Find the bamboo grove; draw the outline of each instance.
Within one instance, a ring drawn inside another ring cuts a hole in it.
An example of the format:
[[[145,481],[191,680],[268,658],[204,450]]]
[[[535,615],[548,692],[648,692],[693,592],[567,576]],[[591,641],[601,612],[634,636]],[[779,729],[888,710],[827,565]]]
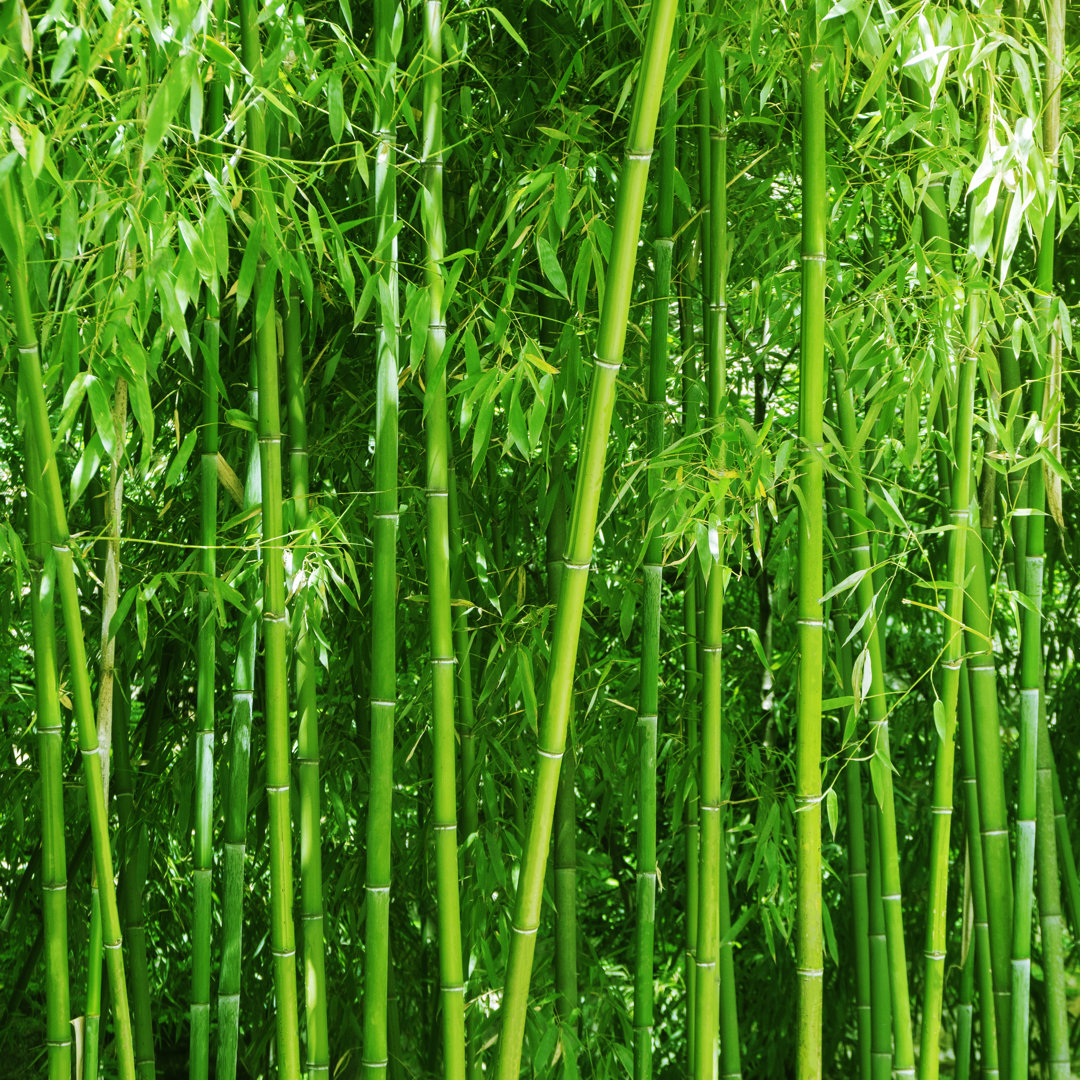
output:
[[[1080,1054],[1080,887],[1072,838],[1080,827],[1080,537],[1072,481],[1078,470],[1071,309],[1080,300],[1075,169],[1079,19],[1061,0],[774,3],[525,0],[501,6],[444,1],[12,0],[0,9],[0,600],[4,767],[0,772],[0,1074],[79,1078],[567,1077],[1068,1078]]]

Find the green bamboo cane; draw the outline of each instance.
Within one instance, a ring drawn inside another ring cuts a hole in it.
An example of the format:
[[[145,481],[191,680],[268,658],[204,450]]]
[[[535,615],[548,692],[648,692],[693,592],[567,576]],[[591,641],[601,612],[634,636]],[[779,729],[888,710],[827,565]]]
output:
[[[317,677],[311,607],[316,598],[311,590],[303,589],[299,597],[295,653],[298,724],[298,778],[300,801],[301,904],[304,950],[307,1051],[307,1073],[309,1080],[328,1080],[329,1062],[321,848],[320,761],[318,728]],[[309,463],[298,288],[294,278],[289,293],[283,329],[290,455],[290,470],[294,528],[299,536],[294,549],[295,564],[302,568],[309,545],[308,485]]]
[[[560,772],[554,812],[554,862],[556,1014],[568,1038],[563,1039],[564,1075],[569,1078],[577,1077],[577,1044],[579,1032],[579,996],[577,963],[578,941],[577,916],[577,859],[576,842],[575,757],[571,747]],[[546,535],[549,601],[556,604],[562,575],[566,538],[567,518],[562,455],[558,454],[554,463],[549,485],[554,489],[553,502]]]
[[[637,736],[638,772],[638,828],[637,845],[635,974],[633,1014],[635,1080],[650,1080],[652,1072],[654,1008],[653,990],[656,878],[656,768],[660,667],[660,625],[663,560],[661,529],[653,526],[647,540],[643,567],[644,579]],[[658,460],[663,448],[667,381],[669,312],[674,223],[674,128],[675,102],[672,98],[661,108],[658,173],[659,187],[656,235],[653,245],[654,272],[647,399],[647,452],[653,461],[649,469],[645,512],[648,516],[663,482]]]
[[[218,1033],[217,1080],[236,1080],[239,1043],[239,1022],[242,979],[242,935],[251,738],[258,628],[255,581],[251,577],[244,584],[245,607],[241,622],[234,665],[233,687],[222,861],[224,892],[222,906],[222,951],[218,1001]],[[249,514],[262,503],[261,472],[257,439],[251,440],[242,509]],[[250,414],[257,415],[259,404],[253,363],[248,408]]]
[[[427,508],[427,560],[433,704],[434,792],[440,983],[444,1054],[443,1073],[446,1080],[465,1080],[464,974],[463,970],[457,847],[457,810],[454,657],[450,584],[448,478],[450,447],[447,405],[444,291],[445,224],[443,210],[442,55],[442,0],[425,0],[422,68],[423,74],[422,211],[426,250],[426,278],[429,306],[425,367],[427,380],[425,400]]]
[[[254,295],[263,311],[254,330],[259,395],[257,424],[263,493],[262,514],[263,611],[265,668],[266,788],[269,821],[271,945],[273,960],[276,1013],[276,1067],[281,1080],[300,1080],[295,941],[293,914],[292,825],[290,815],[290,742],[288,716],[287,656],[283,543],[282,479],[278,357],[276,327],[276,271],[261,252],[257,264]],[[267,131],[262,102],[251,106],[246,113],[248,148],[252,159],[251,182],[254,212],[267,220],[276,212],[266,174]],[[255,0],[243,0],[240,10],[242,61],[258,85],[261,74],[261,53]]]
[[[218,414],[217,370],[220,333],[217,298],[210,294],[207,300],[208,312],[204,328],[203,409],[200,502],[201,587],[199,597],[195,753],[195,832],[193,852],[194,914],[192,933],[192,975],[189,1080],[205,1080],[209,1075],[212,887],[213,844],[213,789],[217,626],[214,584],[216,578]]]
[[[973,292],[967,300],[967,347],[960,349],[956,359],[956,397],[951,410],[953,463],[949,542],[944,632],[945,643],[940,705],[934,703],[937,740],[934,774],[930,858],[930,891],[926,931],[923,1022],[919,1073],[921,1080],[936,1080],[940,1070],[941,1013],[944,994],[946,930],[950,836],[953,801],[955,747],[958,692],[963,673],[963,607],[967,538],[971,528],[972,468],[972,440],[977,359],[973,353],[978,344],[982,304],[982,292]]]
[[[1022,639],[1023,730],[1028,731],[1033,697],[1036,701],[1036,856],[1038,860],[1039,906],[1047,1005],[1047,1055],[1051,1080],[1066,1080],[1071,1075],[1070,1044],[1067,1015],[1064,949],[1057,845],[1054,824],[1054,776],[1046,713],[1041,623],[1043,563],[1045,543],[1043,470],[1038,463],[1029,472],[1029,505],[1033,512],[1028,522],[1025,587],[1030,605],[1025,611]],[[1033,395],[1043,392],[1039,411],[1045,423],[1060,405],[1060,394],[1054,391],[1060,385],[1061,339],[1051,306],[1054,294],[1056,223],[1056,170],[1060,133],[1061,91],[1064,54],[1064,0],[1052,0],[1047,6],[1047,62],[1044,76],[1046,91],[1043,119],[1043,141],[1051,178],[1050,195],[1037,262],[1037,281],[1045,354],[1037,357]],[[1026,1034],[1027,1009],[1013,980],[1014,1041]],[[1013,1042],[1013,1077],[1021,1077],[1020,1063],[1027,1064],[1026,1043],[1022,1054]],[[1028,991],[1030,961],[1021,969],[1020,992]],[[1025,1025],[1018,1025],[1014,1019],[1023,1009]],[[1014,931],[1023,914],[1014,916]]]
[[[192,934],[192,985],[189,1072],[190,1080],[205,1080],[209,1077],[213,871],[214,769],[217,621],[215,596],[217,531],[218,381],[220,346],[220,299],[216,280],[206,295],[206,316],[203,332],[203,420],[201,436],[200,495],[201,590],[199,596],[195,754],[195,831],[193,851],[194,911]],[[224,81],[218,77],[211,83],[207,116],[208,129],[216,135],[224,126]],[[214,13],[217,28],[225,27],[226,0],[215,0]],[[216,143],[214,156],[220,168],[222,148]],[[227,237],[219,237],[217,242],[227,244]]]
[[[973,949],[975,953],[975,971],[979,1002],[980,1032],[980,1071],[985,1080],[994,1080],[998,1074],[998,1052],[997,1019],[993,988],[987,894],[977,788],[973,727],[970,699],[970,671],[961,682],[959,693],[959,734],[963,771],[962,785],[965,810],[966,836],[969,860],[973,914]],[[969,539],[976,544],[976,539],[973,534]]]
[[[636,90],[625,164],[618,188],[615,222],[598,337],[596,362],[585,430],[580,452],[568,546],[553,634],[547,696],[539,737],[539,765],[519,881],[502,1006],[502,1028],[499,1044],[498,1080],[518,1080],[529,988],[555,800],[573,693],[573,677],[586,587],[618,375],[622,358],[648,170],[677,3],[673,0],[660,0],[653,6]]]
[[[821,701],[823,658],[823,529],[822,525],[825,379],[824,336],[828,198],[825,183],[825,94],[817,23],[811,7],[806,16],[806,38],[802,46],[802,304],[799,391],[799,433],[802,446],[798,540],[798,610],[799,691],[795,771],[796,775],[797,901],[795,933],[798,988],[797,1080],[822,1077],[823,963],[821,835]]]
[[[391,833],[393,782],[394,719],[396,696],[396,561],[398,518],[398,358],[399,309],[396,225],[396,55],[393,29],[396,7],[392,0],[377,0],[373,8],[377,88],[375,125],[377,142],[374,183],[380,301],[376,341],[376,419],[374,465],[372,593],[371,759],[366,841],[367,846],[363,1026],[363,1067],[365,1080],[383,1080],[388,1064],[387,1000],[389,960],[389,912],[391,877]]]
[[[705,632],[702,644],[703,693],[701,778],[699,783],[702,842],[705,852],[712,844],[706,833],[716,831],[715,860],[709,860],[715,883],[715,914],[706,913],[706,862],[699,868],[699,941],[713,947],[704,927],[714,923],[717,935],[715,953],[719,986],[719,1029],[715,1028],[715,1018],[699,1013],[698,1030],[708,1034],[718,1030],[720,1046],[720,1071],[723,1078],[741,1076],[737,1002],[735,994],[733,952],[730,937],[730,912],[722,783],[723,682],[722,677],[723,621],[725,560],[726,502],[721,479],[710,529],[717,536],[705,593]],[[727,473],[726,448],[722,433],[726,399],[727,231],[727,128],[723,50],[713,47],[706,56],[706,79],[710,110],[709,136],[708,203],[705,230],[707,312],[705,321],[706,373],[708,388],[708,420],[711,427],[711,467],[719,478]],[[704,1058],[699,1056],[699,1069],[707,1067]]]
[[[42,853],[41,862],[42,904],[46,973],[46,1043],[48,1051],[49,1080],[68,1080],[71,1074],[71,1042],[68,959],[67,888],[63,794],[63,734],[60,715],[54,618],[55,588],[54,560],[48,545],[48,524],[40,492],[41,466],[35,442],[29,437],[26,442],[31,551],[33,555],[30,597],[33,638],[42,811]]]
[[[135,1080],[131,1025],[108,826],[108,820],[79,599],[66,516],[49,423],[39,349],[34,328],[28,283],[24,226],[14,170],[5,179],[0,194],[7,223],[3,242],[8,264],[19,356],[19,375],[27,405],[28,437],[38,446],[42,500],[48,521],[48,534],[55,556],[60,600],[68,644],[72,688],[90,820],[95,863],[100,890],[103,946],[114,991],[112,996],[120,1080]]]
[[[857,745],[849,745],[847,759],[843,766],[848,844],[848,875],[851,894],[853,942],[855,957],[855,987],[859,1069],[860,1080],[871,1080],[873,1064],[871,1026],[872,1022],[868,874],[860,760],[856,755]],[[853,664],[850,641],[850,621],[837,606],[830,613],[836,630],[838,664],[842,687],[851,687]],[[838,483],[828,483],[827,488],[829,527],[836,545],[837,567],[834,576],[838,581],[847,577],[840,545],[843,529],[839,487]],[[854,717],[849,722],[854,730]]]
[[[113,752],[116,763],[114,785],[119,822],[118,861],[119,868],[118,901],[129,962],[128,967],[130,981],[135,1067],[139,1080],[153,1080],[156,1075],[146,934],[142,911],[142,892],[145,885],[148,857],[148,831],[146,825],[135,823],[134,776],[131,763],[128,694],[123,694],[117,699],[125,714],[114,730]]]
[[[984,545],[980,537],[972,535],[967,546],[968,569],[964,608],[971,698],[976,787],[985,873],[990,956],[996,1016],[998,1065],[1004,1075],[1009,1060],[1012,893],[1012,876],[1007,827],[1007,806],[1004,787],[994,659],[992,644],[991,610],[987,586]]]

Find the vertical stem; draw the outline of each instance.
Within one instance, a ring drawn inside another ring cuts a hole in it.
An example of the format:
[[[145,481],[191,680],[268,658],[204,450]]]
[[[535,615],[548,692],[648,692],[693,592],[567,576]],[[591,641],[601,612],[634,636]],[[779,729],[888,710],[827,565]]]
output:
[[[660,667],[660,624],[663,559],[660,527],[652,527],[645,546],[640,682],[637,725],[638,785],[635,970],[633,1017],[635,1080],[650,1080],[652,1075],[654,938],[656,895],[656,768]],[[658,460],[663,448],[666,401],[670,293],[674,222],[674,99],[663,105],[660,116],[659,201],[656,234],[653,246],[654,270],[648,382],[647,451],[652,461],[648,470],[648,491],[645,513],[650,518],[655,499],[663,484]]]
[[[425,359],[426,393],[427,566],[429,587],[429,624],[431,649],[434,792],[441,1012],[443,1025],[443,1074],[446,1080],[465,1080],[464,985],[457,848],[456,734],[454,724],[454,659],[450,580],[448,464],[449,460],[443,260],[446,251],[443,206],[442,65],[442,0],[426,0],[423,51],[423,174],[422,209],[426,251],[426,281],[429,298],[429,318]]]
[[[32,563],[31,602],[42,808],[42,845],[41,878],[46,977],[46,1042],[48,1050],[49,1080],[68,1080],[71,1074],[71,1047],[68,956],[67,889],[63,795],[63,734],[60,717],[54,615],[55,591],[55,563],[48,545],[48,523],[40,492],[41,464],[33,438],[27,438],[26,449]]]
[[[365,1080],[383,1080],[388,1064],[387,997],[388,993],[394,728],[396,694],[396,642],[398,494],[398,342],[399,312],[396,226],[396,58],[393,29],[396,6],[392,0],[376,0],[374,7],[377,148],[374,175],[374,206],[377,228],[378,272],[381,278],[379,320],[376,335],[376,408],[372,591],[371,752],[369,802],[366,830],[366,903],[363,1022],[363,1070]]]
[[[328,1080],[329,1066],[321,847],[320,764],[315,649],[311,622],[316,593],[303,587],[298,594],[298,624],[295,651],[298,722],[298,762],[300,801],[301,901],[304,949],[307,1056],[308,1080]],[[302,568],[311,539],[308,515],[309,464],[298,289],[294,278],[288,295],[284,326],[284,342],[294,531],[298,534],[294,553],[295,565]]]
[[[292,826],[290,812],[290,743],[288,715],[286,600],[284,575],[279,368],[276,327],[276,268],[259,252],[254,291],[256,323],[254,333],[258,378],[258,431],[263,494],[262,513],[263,612],[265,668],[266,792],[269,819],[271,939],[276,1005],[276,1069],[281,1080],[300,1080],[295,941],[293,912]],[[267,133],[261,102],[247,109],[248,148],[252,158],[252,211],[267,220],[276,212],[266,174]],[[255,0],[245,0],[241,5],[242,60],[258,86],[261,75],[261,57]]]
[[[823,968],[821,846],[821,697],[823,661],[823,623],[821,599],[823,591],[823,475],[824,341],[827,203],[825,180],[825,103],[822,58],[817,44],[818,28],[812,7],[808,12],[802,55],[802,311],[799,390],[799,427],[803,453],[798,535],[798,574],[799,697],[796,752],[797,905],[795,935],[798,976],[798,1080],[822,1077]]]

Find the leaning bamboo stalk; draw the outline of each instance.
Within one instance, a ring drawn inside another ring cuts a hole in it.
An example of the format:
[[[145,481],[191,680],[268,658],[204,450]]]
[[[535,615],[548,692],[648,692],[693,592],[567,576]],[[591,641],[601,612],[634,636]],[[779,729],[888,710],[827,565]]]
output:
[[[48,1050],[49,1080],[68,1080],[71,1074],[71,1042],[68,955],[67,884],[63,795],[63,734],[60,716],[54,614],[55,592],[55,562],[49,549],[47,520],[41,498],[39,480],[41,468],[34,441],[26,440],[32,573],[30,599],[33,639],[42,812],[42,856],[41,860],[42,906],[46,977],[46,1043]]]
[[[465,1080],[464,974],[463,970],[457,846],[457,809],[454,659],[449,550],[449,461],[450,449],[447,398],[444,286],[445,226],[443,209],[442,60],[442,0],[425,0],[422,72],[423,74],[422,207],[429,313],[425,359],[425,406],[427,511],[427,560],[432,680],[433,765],[434,769],[433,814],[435,831],[441,1012],[443,1024],[444,1080]]]
[[[539,765],[519,880],[503,999],[498,1072],[498,1080],[518,1080],[528,1002],[528,990],[540,913],[554,805],[571,707],[576,655],[612,414],[623,351],[647,176],[676,9],[675,0],[659,0],[650,11],[648,32],[636,91],[626,159],[618,191],[614,229],[598,338],[597,353],[584,440],[581,445],[569,539],[552,642],[547,697],[538,741]]]
[[[293,914],[292,824],[290,814],[290,743],[288,713],[286,601],[284,572],[279,367],[276,326],[276,270],[260,252],[256,270],[254,295],[258,300],[254,333],[259,398],[257,423],[263,491],[262,514],[263,613],[265,668],[263,712],[266,732],[266,795],[268,808],[270,855],[270,933],[273,962],[276,1014],[276,1066],[281,1080],[300,1080],[295,941]],[[251,176],[252,210],[267,221],[276,211],[266,173],[267,132],[262,102],[250,106],[246,114],[248,147],[252,160]],[[262,62],[255,0],[244,0],[240,9],[242,61],[258,85]]]
[[[817,42],[819,30],[812,8],[808,10],[802,53],[802,303],[799,394],[799,432],[802,451],[798,537],[798,609],[799,699],[796,735],[795,779],[797,862],[796,956],[798,993],[796,1077],[802,1080],[822,1077],[823,961],[821,834],[821,702],[823,659],[823,525],[822,521],[825,375],[824,336],[828,198],[825,183],[825,104],[823,62]]]
[[[297,599],[298,612],[295,651],[296,691],[298,719],[298,781],[300,800],[301,907],[304,948],[307,1073],[309,1080],[328,1080],[329,1060],[321,847],[320,760],[314,635],[311,626],[315,591],[302,586]],[[298,288],[294,278],[287,301],[283,338],[285,357],[293,523],[298,539],[294,547],[294,561],[303,576],[305,558],[311,540],[308,507],[309,463]]]
[[[652,1072],[654,1008],[653,992],[656,885],[656,767],[660,669],[660,627],[663,556],[660,528],[652,524],[645,546],[641,653],[637,729],[638,779],[638,817],[636,898],[635,974],[633,1011],[635,1080],[649,1080]],[[662,486],[659,457],[663,448],[667,382],[670,293],[674,222],[674,129],[675,100],[663,105],[660,117],[659,193],[654,258],[650,359],[647,392],[647,451],[651,459],[645,513],[650,517],[654,500]]]
[[[92,834],[93,849],[101,899],[103,943],[111,984],[120,1080],[135,1080],[131,1024],[127,992],[101,764],[73,556],[48,416],[40,358],[27,281],[24,225],[14,171],[8,173],[0,192],[7,223],[3,242],[8,264],[19,356],[19,376],[27,405],[28,437],[38,446],[42,499],[48,523],[48,535],[54,551],[61,604],[68,645],[72,688]]]
[[[396,643],[398,495],[398,357],[399,310],[396,223],[396,58],[393,28],[396,7],[392,0],[376,0],[374,7],[375,62],[379,91],[376,98],[376,154],[373,191],[376,221],[380,304],[376,338],[376,382],[371,623],[372,627],[371,734],[369,802],[366,827],[365,937],[363,1025],[363,1069],[365,1080],[379,1080],[386,1075],[389,1055],[388,1044],[389,913],[391,878],[391,823],[393,788],[394,719],[396,698]]]

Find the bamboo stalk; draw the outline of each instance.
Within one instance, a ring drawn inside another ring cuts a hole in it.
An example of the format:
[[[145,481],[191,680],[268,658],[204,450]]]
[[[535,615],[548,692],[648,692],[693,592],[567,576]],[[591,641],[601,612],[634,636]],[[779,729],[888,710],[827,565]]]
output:
[[[624,168],[620,182],[585,436],[581,446],[569,538],[552,642],[548,692],[539,737],[539,764],[511,931],[510,951],[501,1010],[502,1028],[499,1043],[498,1080],[518,1080],[532,966],[557,787],[573,694],[573,676],[616,387],[623,351],[646,182],[676,9],[675,0],[659,0],[650,11],[648,32],[637,87]]]
[[[300,1080],[295,934],[293,916],[292,824],[290,814],[290,741],[288,715],[286,603],[283,548],[282,479],[278,356],[274,294],[277,288],[275,268],[260,251],[255,277],[256,319],[254,334],[259,399],[257,421],[263,494],[262,507],[263,619],[265,669],[263,713],[266,731],[266,793],[269,821],[270,867],[270,923],[276,1010],[276,1069],[281,1080]],[[246,113],[248,148],[252,158],[251,183],[254,212],[267,220],[276,212],[266,174],[267,132],[262,103],[251,106]],[[244,0],[240,12],[242,60],[258,86],[262,62],[255,0]]]
[[[802,52],[802,305],[799,392],[799,432],[802,451],[798,537],[798,613],[799,689],[795,773],[797,868],[796,955],[798,991],[797,1050],[796,1076],[802,1080],[822,1077],[823,968],[821,833],[821,698],[823,662],[823,531],[822,527],[825,375],[824,338],[828,198],[825,183],[825,94],[816,18],[809,8]]]
[[[392,0],[376,0],[374,7],[375,62],[379,91],[376,97],[376,158],[373,185],[381,284],[376,346],[375,490],[373,499],[371,736],[369,802],[366,830],[365,932],[363,1026],[363,1069],[365,1080],[381,1080],[386,1075],[389,1056],[388,1041],[389,914],[391,879],[391,840],[397,635],[396,624],[398,501],[398,351],[399,311],[396,224],[396,54],[393,28],[396,7]]]
[[[70,994],[68,960],[67,885],[63,796],[63,734],[60,715],[54,618],[55,588],[55,563],[48,545],[48,523],[40,492],[41,465],[34,440],[28,437],[26,446],[31,552],[33,556],[30,597],[33,638],[38,740],[41,782],[42,853],[41,858],[42,910],[46,974],[46,1043],[48,1050],[49,1080],[68,1080],[71,1074]]]
[[[307,1073],[309,1080],[328,1080],[330,1070],[325,963],[320,795],[321,791],[317,691],[317,670],[311,621],[315,592],[301,585],[298,602],[295,660],[298,721],[298,782],[300,797],[301,906],[304,948]],[[294,560],[303,575],[305,558],[313,538],[308,515],[309,463],[298,289],[294,278],[288,296],[283,335],[288,409],[293,525],[298,537],[294,547]]]
[[[434,771],[433,814],[435,834],[441,1011],[443,1032],[443,1076],[448,1080],[465,1080],[464,977],[462,955],[457,845],[456,733],[454,723],[454,656],[450,585],[448,479],[450,447],[446,394],[446,377],[444,287],[445,228],[443,206],[442,65],[442,0],[426,0],[424,11],[423,72],[422,211],[426,251],[425,278],[430,302],[425,357],[426,386],[425,405],[427,510],[427,561],[432,684],[433,767]]]
[[[638,792],[634,1003],[633,1008],[635,1080],[649,1080],[652,1074],[654,1007],[653,990],[656,883],[656,767],[660,669],[660,628],[663,557],[660,529],[653,526],[646,542],[643,568],[642,643],[639,667],[639,694],[637,724]],[[647,400],[647,451],[653,462],[649,469],[646,512],[648,516],[663,482],[657,459],[663,450],[667,379],[670,294],[674,223],[674,99],[661,106],[658,173],[659,189],[656,235],[653,245],[654,270]]]

